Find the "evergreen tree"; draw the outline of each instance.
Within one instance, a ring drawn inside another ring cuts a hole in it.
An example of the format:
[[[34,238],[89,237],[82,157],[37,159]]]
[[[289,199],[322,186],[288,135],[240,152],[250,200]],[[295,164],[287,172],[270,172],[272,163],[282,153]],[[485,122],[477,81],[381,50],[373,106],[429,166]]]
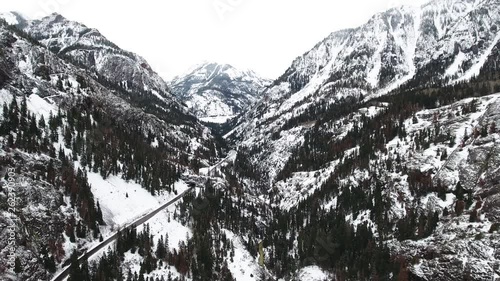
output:
[[[70,258],[70,265],[68,281],[84,281],[82,278],[82,273],[80,270],[80,268],[78,260],[78,255],[76,251],[73,251]]]
[[[157,245],[156,253],[156,257],[159,259],[165,259],[166,257],[166,251],[164,242],[163,237],[164,236],[161,236]]]
[[[18,257],[16,257],[14,263],[14,272],[18,274],[24,271],[23,270],[23,269],[20,258]]]

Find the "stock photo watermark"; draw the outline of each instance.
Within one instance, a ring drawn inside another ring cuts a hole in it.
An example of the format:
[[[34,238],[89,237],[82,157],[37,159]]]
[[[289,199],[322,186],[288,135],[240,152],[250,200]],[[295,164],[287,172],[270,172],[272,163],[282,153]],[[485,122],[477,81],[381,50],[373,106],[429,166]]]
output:
[[[212,5],[220,20],[222,21],[226,20],[227,16],[231,13],[235,11],[236,9],[242,5],[245,0],[213,0]]]
[[[7,195],[7,213],[9,214],[10,220],[9,224],[7,227],[7,244],[6,248],[7,252],[7,259],[6,263],[9,269],[9,273],[14,275],[20,273],[16,263],[17,255],[16,257],[17,245],[17,229],[16,222],[20,221],[17,216],[19,205],[19,201],[20,199],[17,194],[16,190],[23,187],[27,187],[31,180],[31,179],[21,176],[16,173],[15,168],[7,168],[7,183],[5,187]]]
[[[15,215],[17,212],[17,204],[16,187],[18,184],[16,177],[15,168],[8,168],[7,174],[8,178],[6,186],[7,194],[7,211],[11,217],[10,223],[7,227],[7,264],[12,274],[15,270],[16,248],[16,224],[17,218]]]

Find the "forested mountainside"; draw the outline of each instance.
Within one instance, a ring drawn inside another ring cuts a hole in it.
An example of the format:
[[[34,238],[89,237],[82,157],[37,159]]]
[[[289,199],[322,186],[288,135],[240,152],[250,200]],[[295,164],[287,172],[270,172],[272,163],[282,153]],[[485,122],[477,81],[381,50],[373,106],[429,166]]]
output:
[[[119,67],[132,68],[113,78],[111,68],[101,68],[88,57],[114,60],[124,51],[99,37],[72,36],[82,25],[53,16],[34,22],[14,17],[17,27],[0,25],[0,93],[4,103],[1,116],[2,154],[2,186],[0,197],[3,250],[0,255],[7,265],[0,268],[1,277],[25,280],[48,280],[69,265],[69,280],[277,280],[284,281],[371,280],[500,280],[500,190],[500,131],[500,54],[498,1],[434,0],[420,7],[400,7],[378,14],[361,27],[335,32],[293,62],[289,69],[262,92],[258,101],[232,121],[224,124],[225,136],[218,136],[192,117],[163,82],[135,67],[142,61],[135,54]],[[183,198],[142,225],[122,228],[185,190]],[[116,242],[89,259],[78,263],[78,256],[116,232]],[[16,230],[15,255],[9,258],[10,229]],[[15,211],[9,208],[12,194],[19,198]]]
[[[290,68],[264,92],[262,100],[227,126],[226,138],[238,151],[234,164],[229,170],[257,205],[272,210],[261,235],[254,239],[267,241],[267,266],[274,269],[275,276],[288,280],[312,269],[309,265],[319,265],[332,280],[487,280],[498,277],[497,229],[498,225],[498,143],[497,139],[499,76],[498,1],[432,1],[418,8],[401,7],[376,15],[363,26],[333,33],[310,51],[295,60]]]
[[[195,173],[201,165],[209,165],[221,152],[220,147],[208,129],[202,125],[181,106],[169,92],[162,92],[168,88],[154,88],[155,77],[137,81],[134,87],[112,81],[112,77],[96,72],[93,67],[80,64],[69,57],[50,50],[27,33],[0,21],[0,97],[3,103],[0,130],[2,171],[1,204],[2,244],[0,273],[3,279],[11,278],[9,254],[15,254],[15,269],[20,280],[48,280],[69,258],[72,253],[81,253],[135,217],[185,189],[181,176]],[[110,200],[108,188],[115,187],[113,183],[121,185],[116,198]],[[8,238],[14,232],[16,247],[12,248]],[[138,207],[129,211],[137,214],[126,214],[131,203]],[[128,68],[127,64],[120,66],[125,72]],[[121,211],[115,204],[122,201]],[[160,86],[167,84],[161,80]]]
[[[263,89],[270,84],[270,81],[260,77],[252,71],[248,70],[240,70],[230,65],[224,64],[210,63],[206,62],[196,66],[185,74],[175,77],[170,84],[174,92],[176,92],[180,99],[185,102],[195,115],[202,120],[224,123],[227,119],[235,116],[241,113],[249,106],[258,100]]]

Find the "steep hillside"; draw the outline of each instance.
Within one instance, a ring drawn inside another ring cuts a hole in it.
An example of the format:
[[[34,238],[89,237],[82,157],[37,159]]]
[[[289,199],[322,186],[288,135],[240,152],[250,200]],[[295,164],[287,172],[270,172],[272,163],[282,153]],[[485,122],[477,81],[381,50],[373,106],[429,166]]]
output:
[[[238,151],[234,162],[221,170],[237,179],[248,201],[262,212],[271,204],[271,214],[263,218],[265,226],[254,240],[265,240],[266,264],[279,279],[297,280],[315,264],[332,280],[485,280],[498,278],[497,230],[498,190],[496,152],[498,148],[498,93],[500,89],[500,42],[498,1],[437,1],[418,7],[401,7],[376,15],[363,26],[333,33],[304,55],[296,59],[285,73],[263,92],[263,98],[229,125],[225,137]]]
[[[157,96],[148,91],[141,92],[96,74],[92,67],[76,66],[73,59],[56,54],[25,33],[0,20],[0,98],[3,104],[0,125],[1,184],[0,191],[0,217],[2,244],[0,274],[2,280],[22,280],[47,280],[68,261],[72,253],[82,253],[122,226],[186,188],[181,178],[195,173],[202,163],[209,164],[219,153],[212,134],[172,98],[168,100],[168,92],[161,93],[166,97]],[[139,81],[141,87],[147,87],[156,78]],[[167,85],[158,79],[158,88]],[[116,196],[109,197],[115,191]]]
[[[316,274],[329,276],[330,280],[493,280],[499,276],[498,229],[498,164],[499,134],[497,129],[500,113],[499,94],[489,94],[500,90],[500,72],[495,63],[500,59],[497,45],[478,77],[468,82],[446,87],[415,90],[404,90],[369,101],[347,100],[324,109],[304,114],[296,128],[293,121],[285,125],[288,129],[275,132],[267,141],[251,146],[239,146],[233,162],[219,169],[228,177],[236,178],[249,212],[255,212],[257,234],[251,235],[251,230],[245,233],[256,241],[264,240],[267,268],[273,268],[272,273],[283,280],[299,280],[313,265],[322,268]],[[294,142],[294,146],[287,153],[287,146]],[[261,152],[266,158],[256,158]],[[265,161],[277,161],[267,166]],[[284,150],[287,158],[280,158]],[[275,150],[265,151],[269,146]]]

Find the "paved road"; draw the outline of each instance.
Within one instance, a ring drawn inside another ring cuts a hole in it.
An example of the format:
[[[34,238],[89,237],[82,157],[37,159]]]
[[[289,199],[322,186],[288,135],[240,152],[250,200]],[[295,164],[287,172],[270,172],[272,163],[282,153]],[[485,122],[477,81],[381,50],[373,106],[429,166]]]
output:
[[[139,219],[127,226],[121,229],[123,230],[138,226],[143,224],[157,214],[171,205],[175,203],[187,193],[191,191],[195,187],[192,187],[177,196],[157,209]],[[107,238],[101,243],[97,246],[88,252],[87,252],[78,259],[78,261],[80,264],[83,260],[88,259],[108,245],[116,240],[118,235],[116,233],[111,236]],[[64,281],[68,277],[69,273],[70,265],[68,265],[64,270],[56,275],[51,281]]]

